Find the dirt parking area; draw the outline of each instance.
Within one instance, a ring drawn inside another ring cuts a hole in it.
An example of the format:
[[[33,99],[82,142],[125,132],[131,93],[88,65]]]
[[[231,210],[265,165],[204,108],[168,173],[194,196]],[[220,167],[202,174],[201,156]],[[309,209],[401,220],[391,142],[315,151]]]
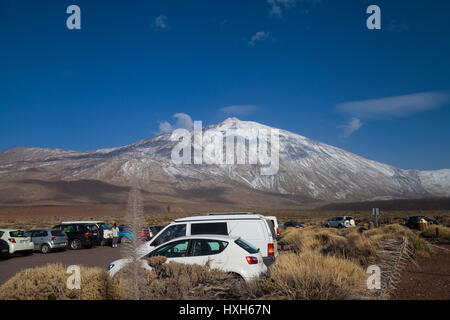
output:
[[[8,259],[0,259],[0,285],[4,283],[18,272],[24,269],[36,267],[45,265],[49,263],[60,263],[66,266],[73,265],[81,265],[89,267],[95,267],[106,268],[110,262],[120,258],[120,248],[114,248],[107,246],[97,247],[88,249],[74,250],[70,250],[55,252],[44,254],[38,252],[28,256],[22,256],[19,254],[15,254]]]
[[[401,274],[401,279],[395,291],[391,295],[391,300],[450,300],[450,244],[439,244],[432,247],[435,253],[432,257],[426,258],[419,258],[416,260],[418,267],[413,264],[409,264]]]

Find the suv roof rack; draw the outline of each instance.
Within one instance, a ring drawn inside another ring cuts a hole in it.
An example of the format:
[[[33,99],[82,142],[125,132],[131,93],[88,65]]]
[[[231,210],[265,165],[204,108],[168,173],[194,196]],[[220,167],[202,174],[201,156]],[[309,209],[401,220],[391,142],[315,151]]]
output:
[[[213,212],[211,213],[206,214],[209,215],[236,215],[251,214],[255,214],[251,212]]]

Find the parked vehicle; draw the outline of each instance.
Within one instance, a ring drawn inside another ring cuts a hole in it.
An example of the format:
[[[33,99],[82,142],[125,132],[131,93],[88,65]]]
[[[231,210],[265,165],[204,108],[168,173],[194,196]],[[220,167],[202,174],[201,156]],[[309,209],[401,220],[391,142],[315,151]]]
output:
[[[39,251],[44,254],[48,253],[55,250],[66,250],[68,243],[68,238],[66,234],[62,230],[56,229],[50,229],[34,229],[26,232],[31,235],[34,246],[34,250]]]
[[[428,224],[433,225],[439,225],[439,222],[433,219],[423,216],[410,216],[406,221],[405,226],[412,229],[419,229],[419,223],[421,219],[425,219],[425,222],[426,220]]]
[[[103,221],[91,221],[87,220],[89,221],[69,221],[61,222],[61,224],[83,224],[90,225],[94,224],[97,228],[98,229],[102,224],[103,226],[103,240],[97,244],[95,245],[110,245],[112,242],[112,227],[108,225]],[[93,233],[97,233],[98,231],[93,230]]]
[[[304,226],[298,222],[294,221],[287,221],[289,222],[285,222],[284,225],[286,227],[304,228]]]
[[[29,234],[22,230],[12,229],[0,229],[0,239],[4,240],[8,244],[9,250],[9,254],[12,254],[16,252],[26,255],[33,253],[34,245],[32,239]]]
[[[139,233],[143,241],[149,241],[151,239],[153,235],[151,230],[149,226],[145,226],[147,227],[142,227]]]
[[[0,240],[0,258],[8,258],[10,254],[9,253],[9,247],[8,243],[5,240],[1,239]],[[1,235],[1,231],[0,233]]]
[[[259,248],[266,264],[272,263],[278,255],[276,236],[271,229],[267,220],[256,214],[231,214],[225,213],[223,214],[218,214],[202,216],[194,216],[177,219],[168,225],[149,241],[142,246],[139,250],[147,253],[156,247],[175,238],[184,236],[209,234],[224,235],[235,237],[239,237],[256,248]]]
[[[263,262],[263,258],[260,252],[247,242],[239,238],[235,237],[212,235],[198,235],[177,238],[160,245],[150,252],[142,256],[142,267],[151,271],[151,267],[147,264],[147,259],[154,256],[165,256],[167,259],[166,263],[175,262],[185,264],[190,264],[207,265],[212,269],[219,269],[239,277],[247,281],[254,279],[267,271],[267,268]],[[133,261],[129,258],[113,261],[106,269],[112,277],[122,268]]]
[[[133,234],[131,228],[125,225],[119,225],[118,228],[119,228],[118,241],[120,243],[123,241],[132,240],[133,238]]]
[[[98,228],[95,224],[79,223],[65,223],[53,227],[53,229],[57,229],[63,231],[67,235],[69,247],[73,250],[77,250],[84,247],[89,248],[99,244],[98,232]]]
[[[344,227],[353,227],[355,226],[355,222],[353,218],[349,216],[337,216],[339,217],[334,217],[334,218],[330,220],[325,223],[325,227],[343,228]]]
[[[276,235],[276,236],[277,241],[280,237],[279,227],[277,218],[274,216],[264,216],[270,223],[274,230]]]

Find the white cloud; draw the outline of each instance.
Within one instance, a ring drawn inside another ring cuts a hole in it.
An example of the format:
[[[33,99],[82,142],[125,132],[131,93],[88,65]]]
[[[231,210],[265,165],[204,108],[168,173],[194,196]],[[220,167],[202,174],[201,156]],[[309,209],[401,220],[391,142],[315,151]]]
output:
[[[268,2],[271,6],[270,16],[281,17],[282,15],[282,8],[280,7],[289,8],[295,6],[296,2],[296,0],[267,0],[267,4]]]
[[[350,135],[361,128],[363,124],[358,118],[352,118],[346,125],[342,126],[341,125],[342,131],[342,137],[345,138],[349,137]]]
[[[443,92],[424,92],[407,95],[388,97],[376,99],[341,103],[337,105],[337,110],[345,112],[355,117],[362,118],[381,118],[404,117],[417,113],[434,109],[446,104],[450,103],[450,94]]]
[[[167,121],[163,121],[159,123],[159,133],[168,133],[173,131],[176,129],[183,128],[189,130],[193,129],[193,121],[191,117],[187,114],[183,113],[177,113],[172,116],[172,117],[176,119],[176,120],[175,124],[171,124]]]
[[[159,16],[155,18],[154,25],[155,28],[158,29],[166,29],[168,27],[167,22],[167,16],[163,15],[159,15]]]
[[[257,42],[263,41],[269,38],[270,34],[269,32],[259,31],[251,37],[250,42],[249,40],[248,45],[253,46],[255,46]]]
[[[224,107],[219,110],[223,113],[238,115],[246,115],[258,110],[259,110],[259,107],[254,105],[232,105],[230,106]]]

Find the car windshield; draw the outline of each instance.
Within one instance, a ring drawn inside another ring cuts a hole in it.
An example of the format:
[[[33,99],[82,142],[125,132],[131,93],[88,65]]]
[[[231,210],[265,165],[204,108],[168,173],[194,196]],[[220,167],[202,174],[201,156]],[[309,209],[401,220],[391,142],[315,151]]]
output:
[[[245,250],[249,253],[251,254],[255,254],[259,252],[259,249],[256,249],[251,245],[247,242],[241,239],[237,239],[236,241],[235,239],[235,243],[239,246]]]
[[[177,225],[174,225],[170,227],[169,227],[165,230],[156,238],[152,244],[152,246],[158,246],[162,244],[178,237],[181,237],[186,235],[186,224],[181,224]]]
[[[108,225],[105,223],[104,222],[103,227],[104,229],[108,229],[108,230],[112,229],[112,227]]]

